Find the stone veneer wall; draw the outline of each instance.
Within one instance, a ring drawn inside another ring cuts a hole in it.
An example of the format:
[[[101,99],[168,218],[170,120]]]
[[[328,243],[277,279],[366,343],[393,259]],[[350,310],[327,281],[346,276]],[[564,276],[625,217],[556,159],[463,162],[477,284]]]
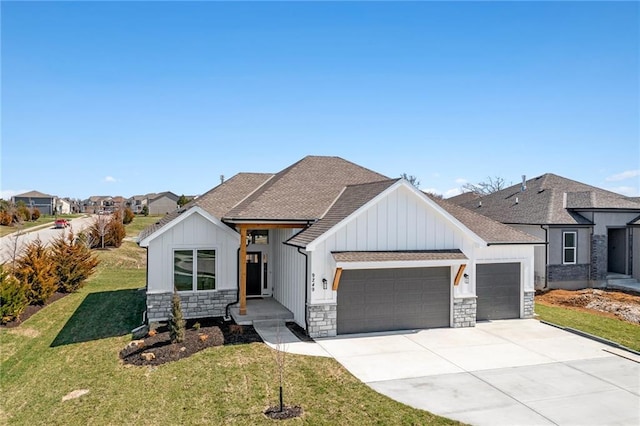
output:
[[[524,292],[523,305],[524,303],[524,312],[523,317],[526,318],[532,318],[534,315],[534,300],[535,292]]]
[[[307,306],[307,318],[308,328],[307,332],[309,336],[313,338],[318,337],[333,337],[337,335],[337,304],[326,304],[324,305],[311,305]]]
[[[453,315],[453,328],[469,327],[473,327],[476,325],[477,297],[469,297],[467,298],[454,298]]]
[[[548,277],[548,282],[575,281],[585,281],[585,285],[589,278],[589,272],[590,264],[570,264],[568,265],[548,265],[547,269]]]
[[[590,268],[591,280],[600,281],[606,280],[608,266],[607,263],[607,235],[593,235],[591,241],[591,266]]]
[[[235,302],[237,295],[237,290],[232,290],[222,290],[202,292],[184,293],[180,293],[182,310],[185,318],[197,318],[225,316],[225,307],[230,303]],[[146,302],[147,306],[147,318],[149,322],[165,321],[169,319],[171,308],[172,293],[148,293]]]

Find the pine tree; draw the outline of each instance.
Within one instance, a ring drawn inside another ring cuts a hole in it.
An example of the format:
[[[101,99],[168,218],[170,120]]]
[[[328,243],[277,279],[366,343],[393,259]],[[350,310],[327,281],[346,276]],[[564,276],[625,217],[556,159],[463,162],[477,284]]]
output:
[[[22,255],[17,259],[14,273],[17,278],[29,287],[28,296],[30,304],[44,304],[57,289],[57,281],[49,251],[42,243],[39,238],[27,245]]]
[[[58,290],[62,292],[74,292],[81,288],[94,271],[99,262],[88,247],[80,241],[75,238],[73,233],[69,232],[66,237],[61,235],[53,241],[51,248],[51,257],[58,284]]]
[[[180,297],[177,293],[173,293],[172,302],[171,314],[169,322],[169,328],[170,338],[172,343],[179,343],[183,342],[185,336],[186,328],[186,321],[184,320],[181,308],[181,302]]]

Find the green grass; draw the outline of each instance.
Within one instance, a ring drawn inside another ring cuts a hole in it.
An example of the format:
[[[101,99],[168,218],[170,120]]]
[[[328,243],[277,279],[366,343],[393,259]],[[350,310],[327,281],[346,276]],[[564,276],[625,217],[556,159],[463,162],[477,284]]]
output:
[[[268,407],[277,403],[277,386],[273,351],[261,343],[211,348],[180,361],[153,368],[126,366],[119,361],[118,353],[131,339],[130,330],[140,324],[144,303],[144,292],[137,290],[145,283],[144,251],[126,241],[119,249],[98,251],[101,262],[98,272],[80,292],[65,297],[46,307],[16,328],[0,330],[0,387],[2,391],[0,410],[0,424],[50,424],[54,425],[81,424],[238,424],[242,425],[275,424],[261,413]],[[301,405],[305,413],[302,419],[287,421],[283,424],[317,424],[321,425],[360,424],[455,424],[450,420],[411,408],[382,396],[357,380],[333,359],[288,355],[284,403]],[[90,393],[77,399],[61,402],[63,396],[77,389],[89,389]]]
[[[161,219],[164,215],[152,215],[146,216],[140,215],[136,215],[133,221],[125,227],[127,232],[127,237],[135,237],[144,229],[148,226],[156,222]]]
[[[558,325],[572,328],[607,339],[632,349],[640,351],[640,326],[617,319],[568,308],[558,307],[535,303],[535,311],[540,319]]]

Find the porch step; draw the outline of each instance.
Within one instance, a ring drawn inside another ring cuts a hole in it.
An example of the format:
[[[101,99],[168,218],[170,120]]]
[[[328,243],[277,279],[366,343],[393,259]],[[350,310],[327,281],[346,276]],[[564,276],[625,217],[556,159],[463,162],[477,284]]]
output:
[[[640,282],[634,278],[628,275],[617,274],[613,275],[614,274],[607,276],[607,281],[606,288],[609,289],[632,291],[640,293]]]
[[[272,298],[266,298],[264,299],[257,299],[247,300],[247,306],[246,315],[240,315],[238,306],[232,306],[230,312],[233,319],[237,324],[244,325],[251,325],[258,321],[266,321],[273,320],[285,322],[294,320],[294,314]]]

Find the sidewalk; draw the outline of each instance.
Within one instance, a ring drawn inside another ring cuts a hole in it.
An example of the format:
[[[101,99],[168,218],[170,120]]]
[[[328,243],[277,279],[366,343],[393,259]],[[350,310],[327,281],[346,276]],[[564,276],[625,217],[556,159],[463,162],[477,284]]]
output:
[[[255,329],[267,345],[274,349],[281,350],[289,353],[312,356],[331,357],[317,342],[304,342],[297,338],[285,325],[282,321],[274,320],[265,320],[263,321],[254,321],[253,325]]]

